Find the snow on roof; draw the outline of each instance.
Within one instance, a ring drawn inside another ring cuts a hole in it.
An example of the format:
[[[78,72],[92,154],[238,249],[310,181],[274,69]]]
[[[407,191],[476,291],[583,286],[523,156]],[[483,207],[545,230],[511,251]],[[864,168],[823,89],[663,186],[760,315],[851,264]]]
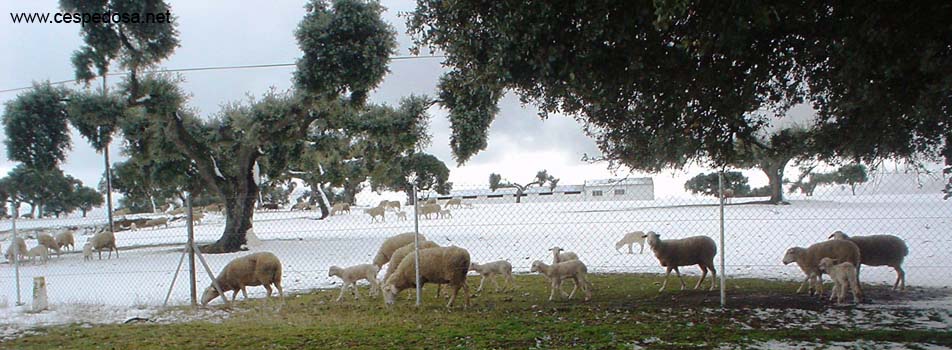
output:
[[[617,186],[640,185],[653,185],[653,179],[649,177],[644,177],[640,178],[634,178],[612,179],[605,179],[587,180],[584,182],[584,186]]]
[[[488,188],[476,188],[470,189],[452,190],[449,196],[455,197],[466,196],[504,195],[513,195],[517,192],[515,188],[500,188],[495,191],[493,191]],[[530,194],[554,192],[556,193],[580,191],[583,191],[584,186],[580,185],[559,185],[553,191],[547,186],[534,186],[527,189],[524,193]],[[443,196],[435,193],[429,193],[430,196],[442,197]]]

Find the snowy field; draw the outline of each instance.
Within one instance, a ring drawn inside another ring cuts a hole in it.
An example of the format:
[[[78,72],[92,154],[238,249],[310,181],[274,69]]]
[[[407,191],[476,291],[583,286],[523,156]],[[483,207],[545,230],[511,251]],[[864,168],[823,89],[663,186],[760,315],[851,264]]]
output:
[[[556,245],[578,253],[591,272],[664,272],[646,246],[644,254],[627,254],[616,251],[614,243],[630,230],[654,230],[667,239],[706,234],[719,242],[718,207],[713,199],[675,199],[650,201],[481,204],[465,209],[451,209],[453,218],[420,221],[420,232],[440,245],[456,245],[470,250],[473,261],[509,260],[518,272],[527,273],[532,260],[550,260],[547,249]],[[797,266],[783,266],[780,261],[785,250],[792,246],[805,246],[825,239],[834,229],[857,235],[889,233],[904,237],[911,251],[905,263],[908,286],[952,287],[952,276],[945,271],[952,265],[952,203],[943,201],[940,194],[924,195],[871,195],[812,198],[793,197],[790,205],[741,204],[752,199],[737,199],[725,209],[725,249],[719,245],[719,254],[725,252],[728,277],[802,278]],[[15,305],[16,293],[14,269],[10,263],[0,264],[0,325],[14,326],[77,322],[115,322],[160,308],[168,290],[186,238],[184,222],[176,221],[168,227],[116,233],[121,257],[83,262],[81,248],[89,236],[81,234],[76,236],[78,250],[54,257],[46,264],[21,263],[20,272],[22,300],[29,304],[33,277],[45,276],[53,311],[37,315],[26,314]],[[317,212],[284,211],[256,212],[253,230],[262,243],[251,251],[273,251],[284,263],[284,286],[286,293],[338,286],[326,273],[331,265],[344,266],[370,262],[381,242],[388,236],[413,230],[413,220],[399,221],[389,212],[385,223],[371,223],[369,216],[356,207],[351,213],[316,221]],[[103,224],[105,219],[18,220],[18,229],[28,233],[32,229]],[[212,242],[220,236],[224,225],[221,215],[206,214],[205,220],[195,228],[198,242]],[[862,279],[868,283],[892,283],[896,275],[889,267],[864,268]],[[171,304],[188,303],[188,291],[184,269],[172,293]],[[249,252],[205,256],[215,274],[230,260]],[[8,220],[0,224],[2,249],[6,250],[10,241]],[[69,305],[89,305],[98,311],[95,316],[76,311]],[[199,266],[198,280],[199,292],[211,281]],[[249,288],[250,297],[263,297],[263,288]],[[681,269],[688,274],[698,274],[696,266]],[[36,239],[27,239],[28,248],[36,245]]]

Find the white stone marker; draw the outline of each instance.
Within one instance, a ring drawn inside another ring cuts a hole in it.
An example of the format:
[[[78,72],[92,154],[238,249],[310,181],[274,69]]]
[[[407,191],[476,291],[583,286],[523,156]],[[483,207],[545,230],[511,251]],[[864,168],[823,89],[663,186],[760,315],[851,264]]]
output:
[[[47,288],[45,280],[45,277],[39,276],[41,277],[34,277],[32,312],[40,312],[46,310],[48,307]]]

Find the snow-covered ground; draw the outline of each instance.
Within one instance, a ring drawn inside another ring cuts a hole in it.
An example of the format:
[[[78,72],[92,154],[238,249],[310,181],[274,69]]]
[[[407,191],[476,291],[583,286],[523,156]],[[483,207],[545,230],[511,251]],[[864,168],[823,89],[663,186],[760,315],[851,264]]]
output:
[[[588,202],[485,204],[466,209],[451,209],[452,219],[420,220],[420,232],[441,245],[456,245],[468,249],[474,261],[508,259],[518,272],[527,272],[532,260],[548,260],[547,248],[557,245],[576,252],[593,272],[664,272],[646,246],[645,254],[622,254],[613,245],[628,230],[654,230],[666,239],[705,234],[719,241],[719,211],[714,200],[696,198],[622,202]],[[783,266],[780,261],[785,250],[793,245],[805,246],[825,239],[834,229],[852,234],[892,233],[905,238],[911,251],[905,263],[908,286],[952,287],[952,243],[952,203],[943,201],[940,194],[851,196],[847,193],[840,196],[791,198],[791,205],[781,206],[758,204],[738,205],[751,199],[736,199],[725,211],[725,246],[718,249],[725,257],[728,277],[802,278],[796,266]],[[71,305],[96,305],[88,311],[109,320],[127,318],[161,306],[178,263],[186,236],[184,222],[176,221],[169,227],[116,233],[121,257],[84,262],[80,250],[89,236],[78,234],[75,251],[53,258],[46,264],[21,263],[20,270],[22,301],[29,303],[33,277],[45,276],[53,311],[39,315],[27,315],[14,305],[16,298],[15,276],[12,264],[0,264],[0,325],[34,325],[49,322],[74,322],[81,318]],[[327,276],[328,266],[369,263],[384,237],[413,230],[413,220],[399,221],[389,212],[385,223],[371,223],[369,216],[356,207],[352,213],[315,221],[319,213],[278,211],[255,213],[254,232],[264,243],[253,251],[271,251],[283,259],[285,291],[291,292],[333,287],[335,280]],[[18,229],[28,231],[33,228],[102,224],[105,218],[18,220]],[[225,220],[220,215],[208,214],[196,228],[196,240],[209,243],[220,237]],[[889,267],[864,268],[863,282],[892,283],[896,275]],[[189,293],[184,270],[172,293],[171,304],[187,303]],[[204,256],[216,274],[228,261],[247,252]],[[198,274],[199,294],[210,281],[200,266]],[[9,243],[9,233],[0,233],[0,243],[5,251]],[[249,288],[252,297],[263,297],[263,288]],[[0,223],[0,231],[10,229],[9,220]],[[688,266],[683,272],[694,274],[699,270]],[[29,247],[36,245],[35,239],[26,240]]]

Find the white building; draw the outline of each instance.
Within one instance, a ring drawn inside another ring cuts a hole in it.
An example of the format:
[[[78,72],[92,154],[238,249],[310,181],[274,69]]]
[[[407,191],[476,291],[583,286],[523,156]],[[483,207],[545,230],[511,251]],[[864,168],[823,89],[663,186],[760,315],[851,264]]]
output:
[[[606,179],[585,181],[583,185],[560,185],[553,189],[547,186],[541,187],[536,186],[528,188],[523,194],[522,202],[584,201],[617,200],[654,200],[654,186],[652,178],[644,178]],[[430,198],[436,198],[442,200],[453,198],[460,198],[467,202],[474,203],[513,203],[517,192],[516,188],[502,188],[492,191],[486,187],[478,189],[455,189],[448,195],[440,195],[430,192]]]

